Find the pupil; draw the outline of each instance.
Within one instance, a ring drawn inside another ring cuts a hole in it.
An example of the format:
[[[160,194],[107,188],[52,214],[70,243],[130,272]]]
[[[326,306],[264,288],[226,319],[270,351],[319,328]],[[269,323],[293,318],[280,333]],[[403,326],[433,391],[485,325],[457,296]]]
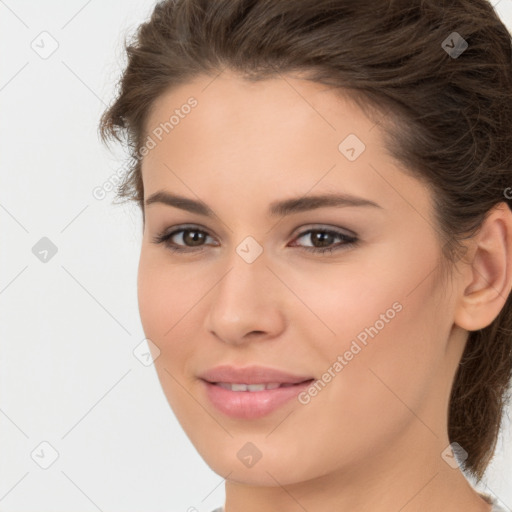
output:
[[[204,234],[197,231],[194,231],[189,230],[185,231],[185,238],[189,237],[189,238],[192,242],[191,246],[192,245],[200,245],[200,243],[201,242],[204,235]],[[195,233],[195,237],[194,235],[190,237],[190,233]],[[199,242],[199,243],[195,243],[198,242]]]
[[[332,237],[333,235],[328,233],[315,231],[317,232],[313,232],[317,235],[314,238],[315,240],[320,242],[322,245],[320,246],[329,245],[333,242],[329,241],[329,237]]]

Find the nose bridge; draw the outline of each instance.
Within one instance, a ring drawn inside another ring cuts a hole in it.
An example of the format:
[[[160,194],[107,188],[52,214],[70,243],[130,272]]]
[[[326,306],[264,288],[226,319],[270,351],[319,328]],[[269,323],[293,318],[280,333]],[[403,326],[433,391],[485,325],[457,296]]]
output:
[[[260,303],[260,295],[262,287],[271,274],[266,266],[266,256],[261,245],[253,237],[247,237],[234,248],[232,254],[227,258],[226,265],[228,272],[218,285],[216,303],[225,302],[225,306],[234,301],[230,306],[235,306],[239,304],[247,307],[251,307],[251,303]]]
[[[232,254],[224,261],[226,270],[218,283],[210,300],[206,327],[211,332],[215,332],[222,340],[241,341],[246,333],[254,331],[276,334],[282,324],[282,314],[274,292],[269,292],[273,285],[271,281],[277,281],[273,284],[279,287],[279,283],[267,267],[267,259],[262,247],[255,239],[249,240],[245,239],[234,248]]]

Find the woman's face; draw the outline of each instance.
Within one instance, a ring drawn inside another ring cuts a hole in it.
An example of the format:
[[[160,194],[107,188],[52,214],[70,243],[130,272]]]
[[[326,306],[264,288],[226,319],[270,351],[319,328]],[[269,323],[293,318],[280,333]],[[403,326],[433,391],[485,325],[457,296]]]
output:
[[[145,201],[158,192],[187,198],[181,207],[156,200],[145,206],[145,222],[138,278],[138,298],[144,334],[160,349],[155,364],[165,395],[183,429],[212,470],[235,481],[272,486],[290,484],[350,469],[351,478],[371,467],[398,465],[425,452],[440,454],[447,444],[446,415],[453,376],[464,346],[465,333],[453,323],[456,293],[439,276],[441,250],[429,190],[419,181],[405,174],[384,150],[381,127],[363,115],[362,111],[324,86],[288,76],[252,84],[226,72],[217,77],[202,77],[163,95],[154,104],[146,126],[149,138],[142,166]],[[314,381],[287,391],[229,391],[205,382],[200,376],[221,364],[235,367],[262,366]],[[314,196],[345,195],[360,199],[362,204],[314,202]],[[166,242],[156,243],[157,236],[178,231]],[[276,407],[275,398],[286,394],[296,394]],[[210,390],[221,400],[221,409],[210,400]],[[207,208],[184,208],[198,202]],[[172,244],[183,251],[171,251]],[[324,246],[333,252],[319,252]]]

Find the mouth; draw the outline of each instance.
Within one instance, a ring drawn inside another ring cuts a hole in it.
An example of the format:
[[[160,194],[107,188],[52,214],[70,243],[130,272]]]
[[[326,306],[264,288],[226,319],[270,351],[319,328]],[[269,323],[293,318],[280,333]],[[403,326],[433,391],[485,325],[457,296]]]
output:
[[[243,383],[215,382],[205,381],[211,384],[217,386],[230,391],[237,392],[259,392],[263,391],[296,386],[299,386],[313,382],[313,378],[296,383],[281,383],[277,382],[271,383],[247,384]]]
[[[232,418],[250,420],[261,418],[268,415],[287,404],[295,402],[295,408],[300,404],[297,400],[292,401],[316,379],[311,379],[295,383],[281,383],[277,382],[254,384],[219,382],[211,382],[204,379],[199,379],[203,386],[203,392],[207,401],[223,414]]]

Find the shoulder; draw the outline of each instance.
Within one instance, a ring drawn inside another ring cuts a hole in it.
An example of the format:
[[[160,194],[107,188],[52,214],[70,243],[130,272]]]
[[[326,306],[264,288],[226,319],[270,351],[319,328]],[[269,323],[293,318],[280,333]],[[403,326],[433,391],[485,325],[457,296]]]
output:
[[[509,511],[498,504],[494,502],[493,503],[493,507],[491,511],[492,512],[509,512]]]
[[[510,512],[510,511],[504,508],[496,502],[496,500],[492,497],[481,492],[477,492],[484,500],[490,504],[492,504],[492,508],[490,512]]]

